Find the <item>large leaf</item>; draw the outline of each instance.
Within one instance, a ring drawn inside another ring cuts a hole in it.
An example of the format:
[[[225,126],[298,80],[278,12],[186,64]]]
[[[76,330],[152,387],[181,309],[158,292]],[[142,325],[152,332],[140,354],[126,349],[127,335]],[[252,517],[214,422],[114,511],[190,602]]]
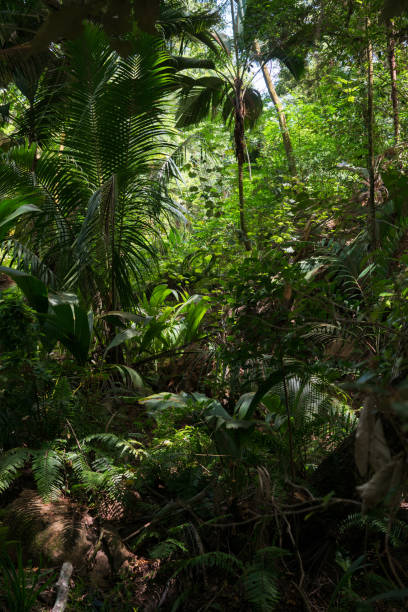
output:
[[[188,309],[185,319],[184,343],[187,344],[197,339],[197,335],[199,326],[204,316],[209,308],[209,304],[203,300],[199,301],[201,302],[195,304],[191,304]]]
[[[135,337],[140,336],[140,331],[132,328],[127,329],[122,331],[115,335],[115,336],[106,349],[105,354],[112,349]]]
[[[51,307],[46,319],[47,329],[54,333],[56,339],[60,341],[72,354],[79,363],[84,364],[87,359],[92,337],[93,323],[93,316],[83,308],[77,304],[62,302]]]
[[[16,219],[25,214],[30,213],[37,213],[42,211],[38,207],[32,204],[22,204],[19,198],[9,199],[0,202],[0,242],[5,239],[8,233],[13,226]]]
[[[34,276],[21,271],[0,265],[0,271],[4,272],[13,279],[24,294],[30,306],[37,311],[45,335],[42,341],[50,350],[56,341],[60,341],[64,347],[68,349],[79,363],[84,364],[87,358],[92,337],[93,321],[93,315],[85,310],[78,304],[76,296],[71,294],[48,294],[48,290],[44,283]]]
[[[245,410],[245,418],[251,418],[254,412],[264,396],[274,387],[278,384],[283,380],[284,372],[280,369],[275,371],[274,371],[268,376],[266,380],[260,383],[256,392],[253,396],[248,407]]]
[[[44,314],[48,312],[48,289],[39,279],[29,274],[22,271],[9,268],[4,266],[0,266],[0,271],[5,273],[13,279],[24,294],[30,306],[40,313]]]

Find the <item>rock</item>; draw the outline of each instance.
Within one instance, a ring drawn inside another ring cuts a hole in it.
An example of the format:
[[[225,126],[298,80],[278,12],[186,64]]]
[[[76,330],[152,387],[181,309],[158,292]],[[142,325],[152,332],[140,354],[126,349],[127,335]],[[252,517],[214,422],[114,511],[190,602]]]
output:
[[[97,540],[97,532],[94,526],[94,521],[87,511],[79,508],[71,501],[62,497],[55,501],[45,503],[35,491],[25,489],[5,510],[5,521],[17,537],[24,538],[26,551],[36,559],[43,557],[57,564],[70,560],[77,571],[86,564],[86,560],[90,555]]]
[[[111,569],[108,558],[105,552],[99,550],[96,554],[95,558],[95,562],[89,576],[91,584],[96,588],[102,588],[106,587],[108,583],[111,576]]]

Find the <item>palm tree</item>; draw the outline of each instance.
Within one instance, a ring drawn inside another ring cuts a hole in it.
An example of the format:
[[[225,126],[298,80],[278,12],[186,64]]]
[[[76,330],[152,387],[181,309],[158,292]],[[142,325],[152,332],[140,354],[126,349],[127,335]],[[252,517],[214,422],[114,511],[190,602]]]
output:
[[[254,48],[257,58],[257,60],[261,68],[266,86],[277,113],[284,147],[290,174],[294,177],[297,175],[296,161],[293,150],[292,143],[287,123],[286,115],[283,106],[275,88],[271,75],[266,62],[263,61],[259,41],[255,39],[254,44]]]
[[[182,93],[177,126],[184,127],[198,123],[212,113],[213,117],[220,109],[225,124],[234,124],[234,141],[237,164],[237,173],[239,200],[240,231],[242,242],[247,250],[252,249],[248,235],[245,211],[245,204],[243,182],[243,170],[245,159],[245,130],[254,126],[262,113],[263,105],[260,93],[251,86],[255,75],[251,70],[252,63],[259,61],[262,68],[266,67],[266,62],[272,59],[278,59],[297,77],[303,66],[303,60],[284,46],[269,46],[262,52],[251,34],[252,30],[246,27],[246,2],[242,0],[230,0],[230,13],[233,37],[213,33],[219,44],[221,59],[221,68],[215,68],[216,76],[207,76],[196,79],[178,76]],[[295,166],[292,151],[291,170],[295,174]],[[287,127],[283,134],[290,143]],[[280,117],[284,117],[282,107]]]
[[[265,84],[276,111],[277,115],[289,171],[292,176],[297,176],[296,162],[284,108],[276,90],[268,65],[269,60],[276,59],[289,69],[295,78],[299,78],[304,70],[306,52],[310,47],[316,35],[316,28],[314,14],[314,7],[306,3],[300,3],[296,0],[237,0],[245,3],[244,34],[248,45],[253,45],[254,58],[262,72]]]
[[[66,61],[65,53],[52,52],[51,47],[34,44],[40,30],[49,26],[48,21],[53,18],[48,11],[52,10],[61,17],[61,11],[67,11],[62,4],[41,0],[0,0],[0,11],[4,19],[0,24],[0,85],[6,86],[12,80],[26,100],[27,105],[25,111],[14,117],[15,132],[6,139],[7,145],[22,137],[28,138],[29,142],[43,143],[55,127],[56,118],[53,112],[53,108],[60,95],[67,75],[64,69]],[[184,57],[183,53],[187,45],[198,42],[214,50],[216,45],[210,34],[210,28],[218,22],[218,12],[199,9],[193,11],[188,9],[185,0],[158,0],[157,10],[154,16],[154,36],[161,39],[168,55],[164,60],[173,73],[188,68],[213,68],[212,60]],[[132,45],[128,37],[122,35],[131,28],[132,20],[118,22],[118,15],[127,10],[126,3],[122,3],[115,18],[114,12],[101,13],[96,5],[89,16],[103,27],[112,49],[125,56],[131,51]],[[4,119],[9,119],[10,104],[6,104],[1,107],[1,113]],[[53,42],[59,42],[60,31],[57,26],[54,33]],[[81,32],[83,27],[80,19],[73,30]],[[63,50],[66,41],[64,37],[60,44]],[[176,42],[178,46],[177,53],[175,48]],[[137,21],[137,12],[134,17]]]
[[[123,59],[112,49],[106,36],[98,26],[87,25],[79,38],[64,46],[64,69],[67,75],[54,110],[54,130],[44,143],[33,145],[26,144],[14,147],[0,159],[0,197],[17,197],[40,208],[43,213],[24,217],[6,244],[8,253],[22,265],[58,289],[79,291],[85,304],[93,304],[95,311],[119,309],[134,304],[132,284],[154,253],[152,237],[158,233],[163,213],[174,214],[175,210],[167,194],[165,181],[172,147],[173,131],[170,125],[168,92],[171,80],[162,43],[148,35],[140,35],[134,43],[133,53]]]
[[[183,127],[195,124],[203,120],[210,114],[214,115],[220,110],[225,124],[234,124],[234,137],[235,153],[237,161],[237,172],[239,199],[240,232],[242,241],[247,251],[251,249],[246,222],[243,182],[243,168],[245,160],[245,128],[253,126],[261,114],[263,105],[261,97],[258,91],[251,87],[252,78],[247,78],[251,55],[241,48],[240,32],[242,25],[242,18],[240,14],[235,12],[233,0],[230,5],[233,34],[231,38],[224,35],[214,35],[221,49],[222,69],[215,68],[216,76],[207,76],[195,79],[186,76],[180,77],[180,85],[182,94],[178,117],[177,127]]]

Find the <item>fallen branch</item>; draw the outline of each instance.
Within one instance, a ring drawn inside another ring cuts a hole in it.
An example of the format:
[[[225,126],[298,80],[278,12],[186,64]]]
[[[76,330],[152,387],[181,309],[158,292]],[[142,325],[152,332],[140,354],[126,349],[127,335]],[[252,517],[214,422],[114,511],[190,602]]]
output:
[[[71,562],[64,562],[62,566],[59,578],[56,584],[57,590],[57,595],[56,600],[51,612],[63,612],[67,604],[69,589],[69,581],[71,577],[73,570],[73,566]]]

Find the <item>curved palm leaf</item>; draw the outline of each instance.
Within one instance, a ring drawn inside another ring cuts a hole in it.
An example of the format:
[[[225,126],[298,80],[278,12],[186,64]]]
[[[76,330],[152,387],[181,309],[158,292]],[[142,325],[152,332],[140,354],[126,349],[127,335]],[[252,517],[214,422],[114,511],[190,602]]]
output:
[[[232,92],[225,81],[219,77],[211,76],[207,76],[196,79],[188,77],[184,77],[182,81],[182,88],[180,105],[178,110],[177,119],[177,127],[184,127],[198,123],[211,114],[214,116],[225,101],[228,93]]]
[[[181,0],[167,0],[160,3],[160,12],[156,27],[165,39],[178,38],[180,41],[180,51],[182,51],[186,42],[190,41],[202,43],[210,49],[217,52],[217,45],[210,31],[211,27],[215,26],[219,21],[219,14],[215,11],[198,10],[194,11],[189,10],[185,3]]]
[[[168,97],[170,76],[165,66],[166,55],[160,42],[140,35],[132,55],[124,59],[111,49],[103,31],[88,24],[80,38],[66,45],[68,77],[61,93],[61,104],[56,107],[57,120],[54,136],[39,153],[25,147],[13,150],[0,160],[0,194],[4,197],[32,191],[33,201],[43,212],[17,227],[16,238],[35,253],[57,277],[59,288],[80,289],[85,303],[95,302],[96,309],[113,309],[130,305],[133,301],[132,281],[154,254],[149,237],[158,231],[162,214],[172,210],[164,185],[165,176],[161,171],[172,150],[172,131],[167,120],[170,104]]]

